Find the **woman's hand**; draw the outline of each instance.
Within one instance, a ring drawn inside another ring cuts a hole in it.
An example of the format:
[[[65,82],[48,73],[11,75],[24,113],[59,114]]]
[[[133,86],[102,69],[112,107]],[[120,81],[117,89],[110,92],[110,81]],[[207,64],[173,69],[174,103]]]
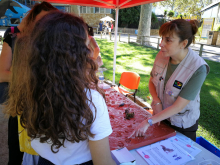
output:
[[[143,121],[137,126],[139,127],[136,127],[134,131],[132,133],[128,138],[132,137],[135,133],[136,138],[138,136],[144,136],[145,133],[150,125],[149,124],[147,120],[147,119]]]

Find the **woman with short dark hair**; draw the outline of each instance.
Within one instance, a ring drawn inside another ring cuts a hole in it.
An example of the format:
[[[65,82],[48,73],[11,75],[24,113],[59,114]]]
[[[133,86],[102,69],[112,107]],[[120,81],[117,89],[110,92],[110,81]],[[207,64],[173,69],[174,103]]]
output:
[[[157,55],[151,73],[151,77],[149,83],[149,90],[153,98],[152,107],[155,115],[145,120],[138,126],[134,132],[136,136],[143,136],[148,127],[163,120],[167,119],[166,122],[176,130],[195,141],[196,139],[196,132],[198,128],[198,122],[200,114],[200,91],[203,83],[209,71],[209,66],[202,58],[189,47],[190,44],[195,41],[195,35],[198,29],[197,25],[197,21],[192,20],[188,21],[181,19],[177,19],[162,25],[159,31],[159,35],[163,37],[160,45],[161,49]]]

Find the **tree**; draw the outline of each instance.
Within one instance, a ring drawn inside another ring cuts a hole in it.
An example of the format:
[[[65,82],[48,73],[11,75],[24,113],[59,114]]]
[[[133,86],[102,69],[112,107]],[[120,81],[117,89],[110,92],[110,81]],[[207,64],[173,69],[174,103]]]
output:
[[[143,36],[150,36],[150,27],[151,25],[152,5],[150,2],[149,4],[141,5],[140,21],[139,22],[138,31],[137,42],[140,42],[142,38],[140,37]],[[147,41],[146,45],[150,45],[149,40],[151,39],[147,37],[145,37],[144,41]]]
[[[78,5],[70,5],[71,14],[72,13],[73,13],[79,16],[80,16],[80,12],[79,7]]]
[[[168,13],[168,15],[170,18],[174,16],[174,11],[170,10]]]
[[[183,14],[180,14],[176,17],[179,19],[183,19],[184,15],[183,17]]]
[[[166,22],[167,10],[164,10],[164,24]]]
[[[194,16],[200,17],[201,15],[201,9],[208,5],[212,3],[212,0],[165,0],[167,1],[163,1],[155,3],[155,6],[161,6],[169,8],[175,12],[182,13],[186,13],[188,15],[192,14]]]
[[[167,15],[167,10],[164,10],[164,17],[168,16]]]
[[[118,26],[120,27],[124,27],[137,28],[138,26],[139,21],[140,17],[140,14],[141,6],[137,6],[129,8],[121,9],[120,10],[118,21]],[[114,19],[115,17],[115,11],[113,11]]]

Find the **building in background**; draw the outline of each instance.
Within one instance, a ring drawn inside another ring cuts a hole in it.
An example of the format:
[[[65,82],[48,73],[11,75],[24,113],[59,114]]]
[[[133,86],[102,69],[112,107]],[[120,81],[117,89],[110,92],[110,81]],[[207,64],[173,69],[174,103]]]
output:
[[[98,27],[100,19],[106,16],[109,16],[114,19],[113,17],[112,10],[113,9],[102,8],[96,7],[80,6],[80,16],[82,16],[86,23],[87,22],[90,26],[94,27]]]
[[[94,27],[98,27],[100,19],[106,16],[109,16],[113,18],[112,9],[102,8],[97,7],[79,6],[71,5],[67,4],[51,3],[52,5],[63,12],[74,13],[81,16],[85,21],[87,23],[91,26]],[[13,13],[10,9],[7,10],[5,16],[4,14],[4,18],[0,18],[0,26],[16,26],[19,24],[26,13],[31,8],[32,8],[35,3],[39,3],[38,1],[30,0],[13,0],[19,2],[19,4],[21,4],[23,10],[22,10],[18,7],[15,7],[15,10],[18,10],[18,14]],[[28,10],[24,10],[24,9],[28,8]]]
[[[220,25],[220,7],[219,9],[220,4],[219,0],[201,9],[202,14],[201,18],[203,19],[203,29],[206,28],[206,24],[207,24],[207,28],[209,28],[209,30],[217,30],[217,29]],[[212,27],[211,25],[212,23]]]

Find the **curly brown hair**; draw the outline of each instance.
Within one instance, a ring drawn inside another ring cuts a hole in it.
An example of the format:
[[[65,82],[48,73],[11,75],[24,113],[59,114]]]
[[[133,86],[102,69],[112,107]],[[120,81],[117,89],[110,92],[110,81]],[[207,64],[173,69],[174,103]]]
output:
[[[91,96],[91,89],[95,89],[104,96],[104,94],[98,86],[98,79],[95,73],[97,66],[94,61],[90,58],[90,51],[87,46],[87,29],[86,25],[82,19],[76,16],[58,11],[52,11],[37,22],[30,36],[19,38],[16,44],[14,58],[13,62],[12,79],[9,90],[9,98],[7,106],[8,113],[13,114],[21,114],[21,125],[27,129],[28,134],[32,139],[39,138],[41,143],[48,142],[50,139],[52,143],[51,150],[58,153],[60,147],[64,145],[64,141],[77,142],[85,140],[90,136],[95,136],[91,133],[90,128],[95,119],[89,105],[91,104],[95,109],[96,113],[96,108],[92,102]]]

